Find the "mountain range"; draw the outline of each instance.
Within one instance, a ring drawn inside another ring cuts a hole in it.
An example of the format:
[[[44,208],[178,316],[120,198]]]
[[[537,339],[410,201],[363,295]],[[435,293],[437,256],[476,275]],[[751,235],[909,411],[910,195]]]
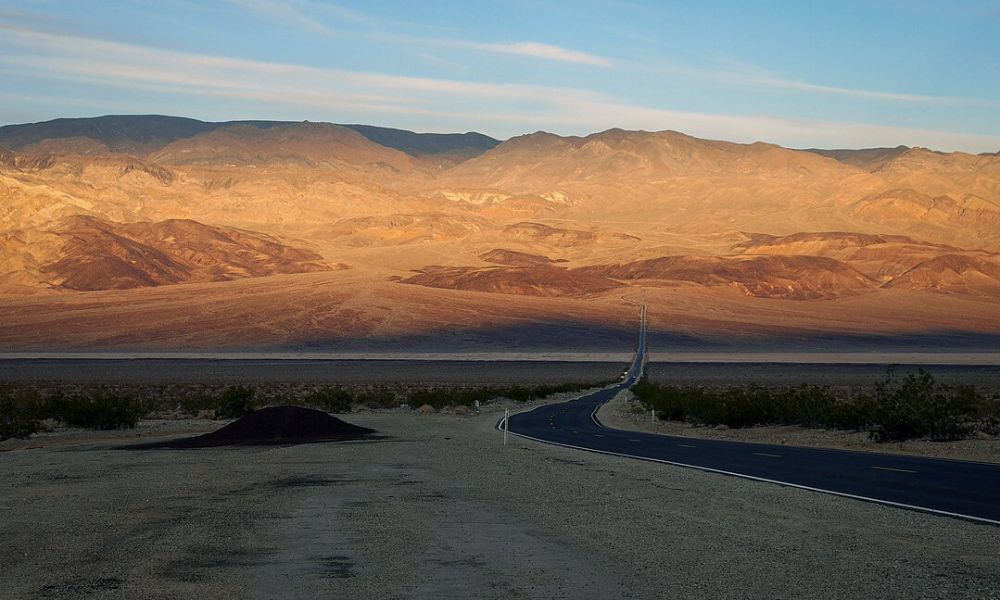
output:
[[[209,122],[166,116],[109,116],[0,127],[0,343],[8,351],[61,348],[333,348],[407,340],[490,338],[490,331],[539,323],[628,329],[630,299],[647,303],[654,330],[697,339],[857,336],[1000,335],[1000,155],[949,153],[904,147],[850,150],[791,149],[765,143],[742,144],[695,138],[682,133],[611,130],[580,137],[539,132],[500,141],[478,133],[433,134],[362,125],[266,121]]]

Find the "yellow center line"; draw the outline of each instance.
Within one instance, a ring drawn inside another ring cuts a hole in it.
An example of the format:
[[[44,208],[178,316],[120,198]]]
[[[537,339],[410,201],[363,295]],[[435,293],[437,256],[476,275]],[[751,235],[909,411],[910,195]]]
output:
[[[781,458],[781,455],[773,454],[769,453],[755,452],[753,454],[755,455],[774,458]]]
[[[893,472],[906,473],[911,474],[918,472],[914,470],[902,469],[898,468],[886,467],[873,466],[872,469],[876,470],[880,470]]]

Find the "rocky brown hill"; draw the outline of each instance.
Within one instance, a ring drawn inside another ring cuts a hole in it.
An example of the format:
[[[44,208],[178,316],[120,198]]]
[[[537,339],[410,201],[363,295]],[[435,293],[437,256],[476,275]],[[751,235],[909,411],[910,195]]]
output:
[[[45,232],[47,236],[58,240],[50,257],[37,257],[39,274],[47,284],[61,288],[82,291],[147,287],[199,281],[224,281],[241,278],[282,274],[316,272],[330,269],[318,254],[283,244],[263,234],[228,228],[213,227],[189,220],[169,220],[160,222],[116,223],[91,217],[73,216]]]

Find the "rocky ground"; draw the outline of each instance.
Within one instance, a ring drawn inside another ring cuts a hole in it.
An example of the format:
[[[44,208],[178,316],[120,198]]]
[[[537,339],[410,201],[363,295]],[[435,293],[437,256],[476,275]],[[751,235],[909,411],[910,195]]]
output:
[[[133,433],[62,432],[0,454],[0,563],[5,566],[0,598],[319,598],[814,598],[1000,598],[1000,539],[991,527],[691,470],[575,451],[512,438],[505,448],[494,426],[503,404],[487,413],[465,417],[396,411],[353,414],[349,421],[379,430],[385,437],[376,441],[277,447],[126,451],[113,448],[127,441],[209,430],[220,424],[194,421],[145,423]]]

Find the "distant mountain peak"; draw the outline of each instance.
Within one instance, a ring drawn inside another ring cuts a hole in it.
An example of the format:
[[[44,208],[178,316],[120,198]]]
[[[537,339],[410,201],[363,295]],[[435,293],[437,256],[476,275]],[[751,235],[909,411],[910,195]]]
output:
[[[499,145],[498,140],[477,132],[455,133],[417,133],[412,131],[357,124],[341,125],[325,122],[240,120],[236,121],[208,122],[190,118],[159,115],[107,115],[98,117],[62,118],[42,122],[11,125],[0,127],[0,144],[16,151],[31,145],[48,140],[91,139],[106,145],[111,151],[144,155],[159,151],[171,143],[224,128],[241,127],[260,129],[329,126],[353,130],[374,143],[416,156],[427,155],[452,154],[461,159],[472,157]]]

